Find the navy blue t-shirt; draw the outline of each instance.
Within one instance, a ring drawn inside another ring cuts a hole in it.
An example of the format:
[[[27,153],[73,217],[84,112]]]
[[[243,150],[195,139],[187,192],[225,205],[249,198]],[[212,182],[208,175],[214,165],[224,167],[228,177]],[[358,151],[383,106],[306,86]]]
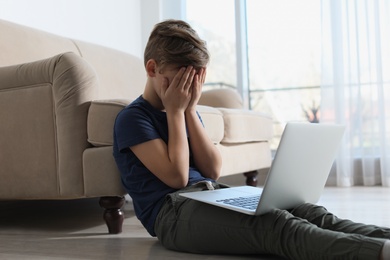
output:
[[[148,231],[150,235],[155,236],[154,227],[155,220],[160,209],[164,201],[165,196],[169,193],[177,191],[164,183],[148,170],[129,148],[129,147],[155,139],[161,138],[166,143],[168,143],[168,129],[166,113],[154,108],[145,100],[140,96],[118,114],[114,127],[114,139],[113,152],[116,163],[121,173],[121,179],[125,189],[132,198],[135,212],[137,217]],[[207,179],[196,169],[192,159],[190,150],[189,181],[188,185]]]

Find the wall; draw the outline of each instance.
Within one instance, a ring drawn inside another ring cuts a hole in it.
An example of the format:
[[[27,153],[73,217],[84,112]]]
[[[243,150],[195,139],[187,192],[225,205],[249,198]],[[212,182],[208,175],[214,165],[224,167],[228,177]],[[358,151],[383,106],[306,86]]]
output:
[[[95,43],[124,51],[140,57],[142,56],[144,46],[141,37],[142,26],[141,25],[141,13],[140,0],[113,0],[109,1],[105,0],[0,0],[0,19],[6,20],[25,25],[60,35],[76,39]]]
[[[141,33],[142,47],[146,46],[147,41],[149,37],[151,31],[156,23],[166,19],[181,19],[185,20],[186,0],[141,0],[140,5],[141,9]]]

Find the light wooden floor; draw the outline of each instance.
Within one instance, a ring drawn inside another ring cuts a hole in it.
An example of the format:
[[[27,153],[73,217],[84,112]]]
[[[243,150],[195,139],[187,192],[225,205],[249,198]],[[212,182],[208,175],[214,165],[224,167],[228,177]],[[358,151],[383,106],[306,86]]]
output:
[[[117,235],[108,235],[102,219],[102,210],[98,207],[98,199],[88,199],[84,200],[64,201],[34,201],[0,202],[0,259],[135,259],[251,259],[256,257],[232,256],[198,255],[186,254],[169,251],[163,248],[156,239],[149,236],[135,217],[130,202],[125,207],[125,214],[124,233]],[[347,218],[360,222],[386,226],[390,226],[390,189],[379,187],[360,187],[346,188],[326,187],[319,204],[326,206],[329,210],[340,217]],[[279,259],[271,256],[265,256],[260,259]]]

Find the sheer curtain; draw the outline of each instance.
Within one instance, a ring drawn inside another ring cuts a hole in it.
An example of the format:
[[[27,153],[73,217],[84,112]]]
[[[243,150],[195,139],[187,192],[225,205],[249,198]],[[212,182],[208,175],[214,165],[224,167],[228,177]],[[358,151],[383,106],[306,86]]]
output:
[[[367,185],[377,185],[390,186],[390,0],[322,0],[322,71],[321,94],[321,122],[340,123],[346,125],[346,132],[337,158],[329,179],[331,183],[340,186]]]

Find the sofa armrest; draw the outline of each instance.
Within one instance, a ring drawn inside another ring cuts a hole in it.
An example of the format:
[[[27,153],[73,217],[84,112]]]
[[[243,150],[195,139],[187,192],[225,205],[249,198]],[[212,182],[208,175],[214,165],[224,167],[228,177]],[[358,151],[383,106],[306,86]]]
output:
[[[113,129],[116,118],[119,112],[131,102],[131,100],[119,99],[113,99],[109,100],[95,100],[91,102],[90,108],[88,113],[87,128],[88,142],[94,146],[98,147],[103,146],[109,146],[113,145]]]
[[[60,196],[66,197],[83,194],[82,153],[88,146],[86,131],[86,121],[90,100],[94,99],[95,88],[98,83],[96,75],[92,68],[85,60],[73,53],[65,53],[46,59],[34,62],[0,68],[0,123],[0,145],[6,153],[0,153],[0,174],[6,181],[0,183],[0,196],[11,198],[31,197],[38,198],[56,198]]]
[[[215,89],[204,91],[203,91],[200,99],[198,103],[200,105],[215,107],[228,108],[238,109],[243,108],[243,102],[241,97],[238,92],[232,89],[222,88],[220,89]]]

